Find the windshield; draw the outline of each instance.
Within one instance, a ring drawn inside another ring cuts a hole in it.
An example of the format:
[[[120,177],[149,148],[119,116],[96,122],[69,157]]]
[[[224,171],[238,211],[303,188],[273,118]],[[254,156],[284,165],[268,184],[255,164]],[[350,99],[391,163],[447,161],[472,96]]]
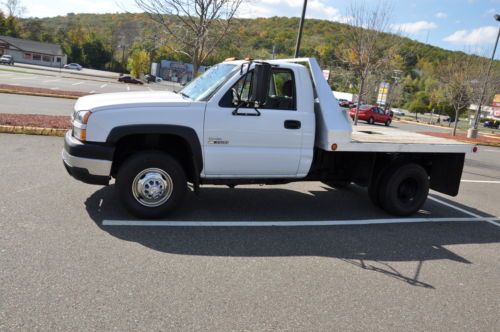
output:
[[[213,93],[216,90],[228,79],[232,76],[238,65],[223,63],[214,66],[209,69],[205,73],[194,80],[188,85],[182,89],[179,93],[193,100],[197,101],[202,100]]]

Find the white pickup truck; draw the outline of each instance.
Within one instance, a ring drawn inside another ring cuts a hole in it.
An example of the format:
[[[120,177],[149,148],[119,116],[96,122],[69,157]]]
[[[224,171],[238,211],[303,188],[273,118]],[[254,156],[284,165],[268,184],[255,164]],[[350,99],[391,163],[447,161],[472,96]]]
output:
[[[205,184],[235,186],[241,184],[280,184],[298,181],[321,181],[327,185],[340,188],[351,183],[366,187],[373,203],[391,214],[402,216],[414,214],[424,204],[430,188],[449,195],[457,195],[466,154],[477,148],[467,144],[375,125],[353,128],[347,114],[340,108],[315,59],[305,58],[270,61],[234,60],[217,64],[178,92],[138,92],[105,94],[82,97],[77,101],[72,118],[72,128],[66,135],[62,157],[65,167],[73,177],[86,183],[108,185],[111,178],[116,178],[116,191],[129,211],[137,216],[148,218],[160,218],[182,203],[189,181],[196,192]]]

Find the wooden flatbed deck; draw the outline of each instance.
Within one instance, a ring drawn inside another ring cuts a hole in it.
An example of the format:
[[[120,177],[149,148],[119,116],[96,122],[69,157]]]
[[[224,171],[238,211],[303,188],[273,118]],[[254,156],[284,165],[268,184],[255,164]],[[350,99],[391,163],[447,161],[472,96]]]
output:
[[[360,125],[353,126],[352,139],[350,143],[346,145],[340,146],[338,151],[362,151],[385,152],[427,152],[450,153],[465,153],[472,152],[472,145],[450,139],[445,139],[417,133],[405,131],[389,127],[373,125]]]

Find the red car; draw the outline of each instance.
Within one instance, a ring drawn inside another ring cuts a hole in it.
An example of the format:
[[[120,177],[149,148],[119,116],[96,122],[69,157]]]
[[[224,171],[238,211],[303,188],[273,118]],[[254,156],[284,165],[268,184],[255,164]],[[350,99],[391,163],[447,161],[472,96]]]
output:
[[[365,121],[370,124],[379,123],[384,123],[387,127],[392,123],[392,118],[388,113],[387,115],[382,108],[375,106],[366,105],[362,105],[359,110],[358,117],[359,120]],[[356,111],[356,108],[352,108],[350,111],[350,117],[354,120],[355,115]]]

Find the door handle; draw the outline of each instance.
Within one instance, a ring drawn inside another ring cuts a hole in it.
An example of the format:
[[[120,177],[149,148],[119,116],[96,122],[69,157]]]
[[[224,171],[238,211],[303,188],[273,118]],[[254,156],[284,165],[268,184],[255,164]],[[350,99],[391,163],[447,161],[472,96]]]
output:
[[[288,129],[300,129],[301,127],[301,122],[297,120],[285,120],[284,125],[285,128]]]

